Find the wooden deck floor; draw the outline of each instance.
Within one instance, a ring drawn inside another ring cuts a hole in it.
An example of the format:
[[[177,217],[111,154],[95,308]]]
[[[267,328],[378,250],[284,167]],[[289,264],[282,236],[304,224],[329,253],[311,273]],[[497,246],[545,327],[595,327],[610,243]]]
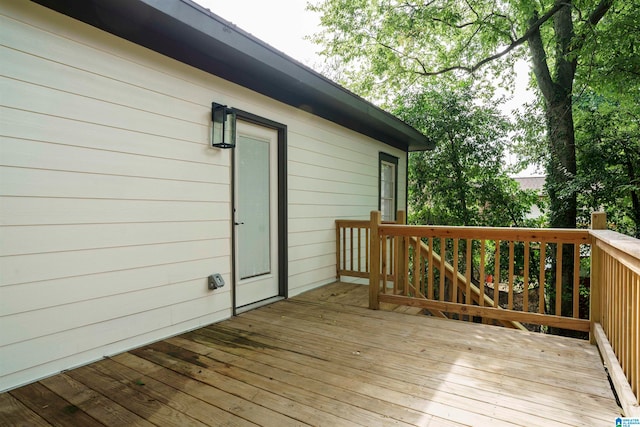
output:
[[[149,345],[0,395],[0,425],[147,426],[191,425],[346,426],[407,425],[430,426],[612,426],[619,413],[595,347],[581,341],[427,317],[366,309],[366,287],[338,283],[243,314],[222,323]]]

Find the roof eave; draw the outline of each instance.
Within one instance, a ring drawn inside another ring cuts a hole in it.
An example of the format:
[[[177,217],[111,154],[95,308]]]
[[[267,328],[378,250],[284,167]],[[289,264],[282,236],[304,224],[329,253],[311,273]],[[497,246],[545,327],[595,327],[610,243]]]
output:
[[[32,0],[38,3],[128,40],[289,105],[306,111],[405,151],[419,151],[433,149],[433,143],[418,131],[397,118],[356,95],[220,17],[188,0]]]

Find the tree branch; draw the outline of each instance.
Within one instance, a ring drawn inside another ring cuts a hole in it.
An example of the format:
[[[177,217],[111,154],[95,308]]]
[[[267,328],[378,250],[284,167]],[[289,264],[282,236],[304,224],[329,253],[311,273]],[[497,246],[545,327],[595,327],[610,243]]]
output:
[[[574,44],[575,38],[572,16],[572,4],[556,1],[563,6],[554,18],[554,29],[556,37],[556,47],[555,72],[558,84],[567,95],[572,93],[572,89],[575,72],[577,65],[577,55],[570,55],[575,46]]]
[[[589,30],[596,26],[605,15],[608,11],[613,5],[614,0],[601,0],[600,2],[592,12],[586,22],[588,24]],[[573,41],[572,51],[580,50],[583,46],[587,38],[586,32],[587,31],[583,29]]]
[[[613,5],[613,0],[602,0],[590,15],[588,21],[591,26],[595,26],[604,16],[607,12]]]
[[[529,48],[532,60],[533,70],[540,89],[545,99],[551,99],[553,92],[553,81],[547,63],[547,57],[539,29],[538,26],[536,30],[529,36]],[[537,21],[536,16],[531,18],[532,21]]]
[[[503,50],[481,60],[474,65],[470,66],[456,65],[434,71],[422,72],[416,72],[419,74],[426,76],[433,76],[456,70],[460,70],[470,73],[474,72],[486,64],[494,60],[506,55],[514,49],[528,41],[533,36],[538,33],[541,26],[555,15],[564,5],[562,4],[555,4],[553,8],[546,12],[543,16],[532,22],[526,32],[519,38],[515,40]],[[611,0],[601,0],[604,1],[613,1]]]

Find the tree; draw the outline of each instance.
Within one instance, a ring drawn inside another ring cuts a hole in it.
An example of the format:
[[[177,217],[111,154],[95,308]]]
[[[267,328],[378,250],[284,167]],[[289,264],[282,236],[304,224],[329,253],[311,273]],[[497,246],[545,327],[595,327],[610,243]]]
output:
[[[598,28],[599,40],[606,40],[606,49],[591,48],[593,54],[589,60],[589,67],[583,67],[583,72],[577,74],[576,79],[580,92],[574,99],[576,127],[578,214],[579,220],[587,223],[589,212],[595,209],[604,209],[608,215],[610,227],[620,232],[640,238],[640,8],[636,0],[617,4],[610,12],[615,19],[603,20]]]
[[[590,212],[597,209],[604,209],[612,228],[620,232],[640,238],[640,94],[631,102],[625,102],[625,98],[613,100],[589,91],[576,103],[576,130],[578,177],[576,184],[578,191],[579,219],[587,223]]]
[[[506,0],[501,2],[482,0],[323,0],[308,7],[321,14],[322,31],[314,40],[323,45],[325,56],[342,58],[347,69],[345,77],[357,93],[376,98],[387,92],[402,91],[412,87],[418,80],[447,73],[472,73],[477,76],[480,70],[499,72],[507,83],[513,74],[508,72],[517,58],[526,57],[531,61],[538,88],[544,99],[548,145],[547,184],[550,206],[550,227],[576,228],[577,194],[575,190],[576,162],[573,110],[574,81],[579,65],[583,66],[598,48],[599,39],[595,29],[613,6],[614,0]],[[623,5],[612,16],[615,21],[635,8]]]
[[[409,161],[409,221],[413,223],[428,224],[473,226],[524,226],[524,218],[537,198],[534,193],[520,190],[517,183],[507,176],[503,160],[511,124],[500,112],[496,105],[480,105],[477,101],[479,94],[467,84],[457,88],[449,88],[442,86],[427,88],[418,93],[404,96],[396,100],[394,113],[435,141],[436,147],[434,151],[411,153]]]

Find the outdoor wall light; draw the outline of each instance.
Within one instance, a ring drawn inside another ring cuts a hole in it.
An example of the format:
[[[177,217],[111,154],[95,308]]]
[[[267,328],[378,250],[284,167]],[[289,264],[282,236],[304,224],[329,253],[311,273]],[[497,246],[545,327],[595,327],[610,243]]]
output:
[[[212,123],[213,121],[211,140],[211,146],[217,148],[234,148],[236,144],[236,112],[231,108],[229,108],[225,105],[218,104],[214,102],[212,105]]]

